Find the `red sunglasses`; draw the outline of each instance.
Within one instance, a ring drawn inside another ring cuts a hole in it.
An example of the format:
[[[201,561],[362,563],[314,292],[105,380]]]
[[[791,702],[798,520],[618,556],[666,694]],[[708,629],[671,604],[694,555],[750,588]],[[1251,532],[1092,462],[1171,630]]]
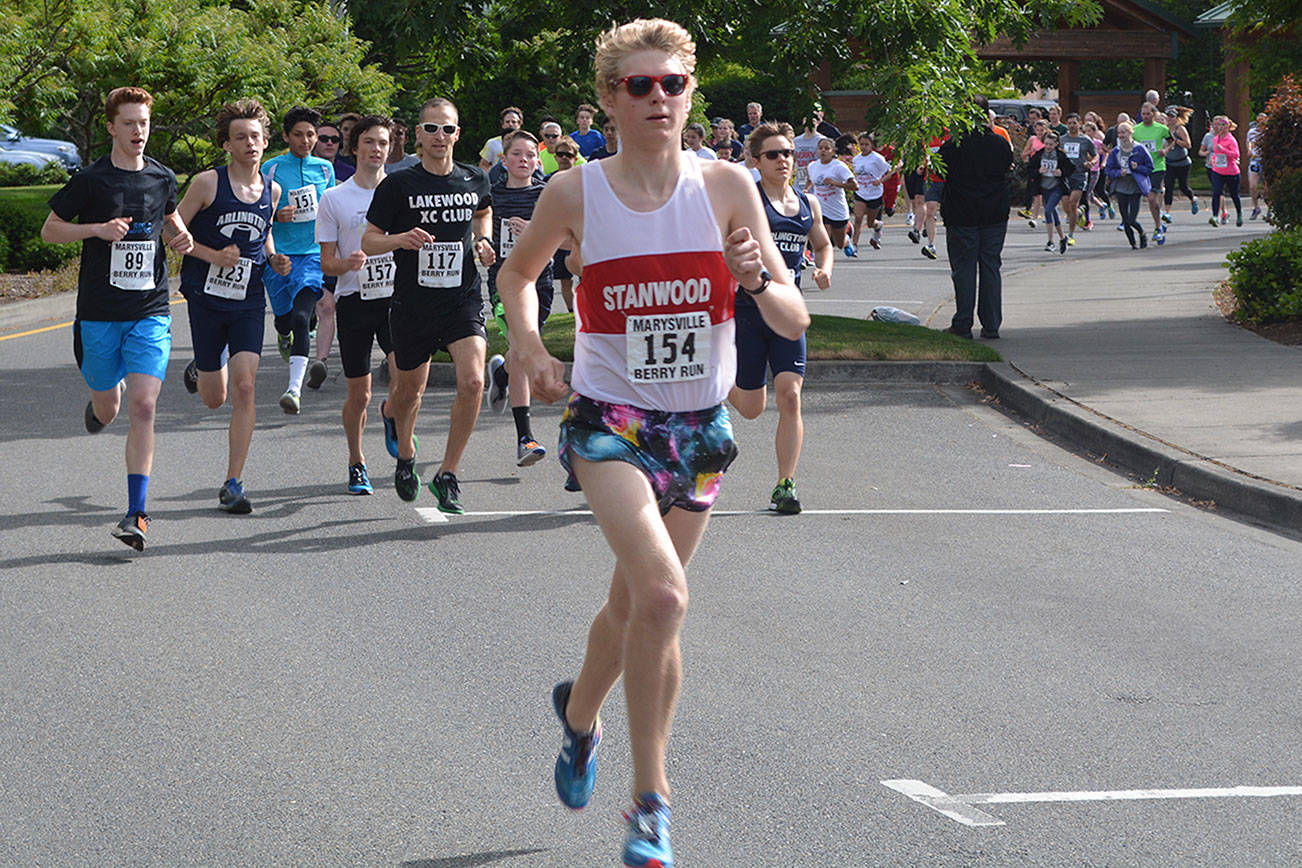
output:
[[[684,74],[667,74],[659,76],[639,75],[626,76],[616,83],[625,85],[630,96],[637,97],[644,97],[649,94],[653,85],[658,82],[666,96],[676,96],[681,94],[685,91],[688,80],[688,76]]]

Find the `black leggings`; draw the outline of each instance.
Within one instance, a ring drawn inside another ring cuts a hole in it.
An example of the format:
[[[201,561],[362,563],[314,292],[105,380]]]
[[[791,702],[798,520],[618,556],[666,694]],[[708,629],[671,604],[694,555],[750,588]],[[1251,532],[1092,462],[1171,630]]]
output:
[[[1241,176],[1238,174],[1224,175],[1212,172],[1212,207],[1214,215],[1220,213],[1220,202],[1223,189],[1234,204],[1236,214],[1241,216],[1242,210],[1239,192]]]
[[[273,326],[279,335],[292,335],[291,356],[308,356],[310,347],[310,328],[318,297],[311,288],[303,288],[295,297],[291,311],[275,317]]]
[[[1144,230],[1138,220],[1140,204],[1144,197],[1139,193],[1132,194],[1115,192],[1114,194],[1125,232],[1133,247],[1135,243],[1135,231],[1138,231],[1140,240],[1145,238]]]
[[[1172,204],[1176,185],[1180,187],[1182,195],[1191,201],[1195,198],[1188,181],[1192,163],[1181,166],[1173,166],[1168,162],[1166,172],[1166,179],[1164,197],[1166,207],[1169,209]]]

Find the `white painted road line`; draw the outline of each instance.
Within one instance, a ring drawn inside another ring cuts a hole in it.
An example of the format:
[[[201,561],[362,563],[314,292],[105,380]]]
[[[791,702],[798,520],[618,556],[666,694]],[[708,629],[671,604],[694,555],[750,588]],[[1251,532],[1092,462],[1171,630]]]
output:
[[[800,515],[813,516],[896,515],[1107,515],[1164,514],[1170,511],[1163,508],[1115,508],[1093,509],[1067,508],[1031,509],[956,509],[805,509]],[[522,510],[472,511],[464,513],[466,518],[475,517],[575,516],[590,516],[592,511],[584,509],[569,510]],[[428,523],[443,523],[449,521],[449,516],[432,507],[419,507],[414,510]],[[767,510],[714,510],[711,514],[715,516],[738,516],[771,515]]]
[[[1110,801],[1129,800],[1296,796],[1302,795],[1302,787],[1290,786],[1269,787],[1251,786],[1238,786],[1225,788],[1149,789],[1102,791],[1004,793],[980,793],[961,795],[953,797],[969,804],[1006,804],[1052,802]]]
[[[1005,825],[1002,821],[977,809],[974,805],[1003,804],[1055,803],[1101,801],[1187,799],[1302,796],[1302,786],[1240,786],[1220,788],[1139,789],[1101,791],[1067,791],[991,793],[981,793],[950,795],[921,781],[908,779],[882,780],[884,785],[964,825],[973,826]]]
[[[921,781],[907,779],[883,780],[882,784],[901,793],[918,802],[964,825],[971,826],[993,826],[1006,825],[1003,821],[981,811],[955,797],[949,795]]]

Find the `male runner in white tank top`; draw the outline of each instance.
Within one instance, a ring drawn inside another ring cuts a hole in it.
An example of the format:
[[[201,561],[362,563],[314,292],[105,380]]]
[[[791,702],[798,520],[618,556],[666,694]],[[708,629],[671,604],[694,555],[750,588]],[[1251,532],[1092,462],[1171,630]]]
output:
[[[497,278],[513,345],[539,399],[549,402],[565,397],[564,366],[546,352],[538,333],[533,280],[557,247],[572,248],[586,273],[577,291],[575,390],[562,425],[561,458],[582,488],[617,561],[607,600],[591,627],[584,664],[577,680],[556,685],[552,699],[565,736],[555,771],[558,796],[571,809],[586,806],[596,777],[592,753],[600,739],[599,709],[618,677],[624,676],[634,768],[634,801],[623,855],[626,866],[672,866],[665,750],[681,678],[679,634],[688,601],[685,567],[703,534],[721,474],[736,451],[722,403],[734,369],[731,294],[736,282],[752,293],[767,324],[783,337],[797,338],[809,324],[808,314],[769,232],[757,191],[746,171],[723,160],[705,163],[681,152],[680,137],[691,102],[695,46],[681,26],[662,20],[638,20],[606,32],[598,42],[596,87],[602,107],[620,129],[620,153],[577,172],[566,172],[548,184],[531,221]],[[640,237],[607,231],[609,225],[644,227],[669,249],[654,251]],[[673,224],[677,216],[697,226],[695,244]],[[631,449],[615,450],[613,439],[638,439]],[[694,440],[700,445],[677,457],[673,450]]]

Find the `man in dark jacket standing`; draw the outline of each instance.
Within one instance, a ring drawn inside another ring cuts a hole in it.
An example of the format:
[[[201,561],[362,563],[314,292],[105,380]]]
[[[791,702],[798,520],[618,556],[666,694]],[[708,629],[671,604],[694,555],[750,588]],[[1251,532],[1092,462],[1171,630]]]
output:
[[[1005,239],[1010,203],[1008,179],[1013,157],[1008,141],[992,131],[988,122],[961,135],[952,137],[939,149],[948,173],[940,209],[946,230],[946,245],[955,292],[956,312],[947,331],[971,339],[974,307],[981,324],[981,338],[998,339],[1001,320],[1001,254]],[[979,96],[974,100],[988,119],[988,104],[985,97]]]

